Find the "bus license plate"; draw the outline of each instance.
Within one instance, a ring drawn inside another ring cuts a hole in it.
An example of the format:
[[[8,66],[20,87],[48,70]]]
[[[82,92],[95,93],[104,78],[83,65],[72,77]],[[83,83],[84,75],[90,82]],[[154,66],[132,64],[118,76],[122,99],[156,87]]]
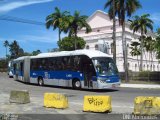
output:
[[[112,88],[115,88],[117,86],[114,84],[113,83]]]

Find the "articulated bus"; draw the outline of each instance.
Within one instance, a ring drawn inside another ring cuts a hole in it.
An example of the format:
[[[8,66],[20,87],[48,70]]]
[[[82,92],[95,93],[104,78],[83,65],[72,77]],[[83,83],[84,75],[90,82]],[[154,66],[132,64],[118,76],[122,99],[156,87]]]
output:
[[[117,67],[113,61],[112,57],[106,54],[99,51],[91,50],[77,50],[75,51],[66,51],[51,53],[42,53],[36,56],[27,56],[18,58],[13,61],[14,75],[14,79],[16,80],[20,80],[24,82],[29,83],[39,84],[40,86],[45,85],[52,85],[57,86],[72,87],[75,89],[85,88],[86,89],[101,89],[116,88],[120,86],[120,79]]]

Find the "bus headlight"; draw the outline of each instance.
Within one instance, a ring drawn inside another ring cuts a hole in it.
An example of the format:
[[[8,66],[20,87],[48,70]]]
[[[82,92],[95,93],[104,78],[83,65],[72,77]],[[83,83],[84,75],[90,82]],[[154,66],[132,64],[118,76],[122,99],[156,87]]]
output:
[[[112,80],[109,79],[104,78],[106,79],[103,78],[98,78],[98,81],[101,83],[108,83]]]
[[[98,79],[99,82],[104,83],[105,83],[105,80],[102,80]]]
[[[106,79],[102,78],[98,78],[98,81],[101,83],[106,83]]]

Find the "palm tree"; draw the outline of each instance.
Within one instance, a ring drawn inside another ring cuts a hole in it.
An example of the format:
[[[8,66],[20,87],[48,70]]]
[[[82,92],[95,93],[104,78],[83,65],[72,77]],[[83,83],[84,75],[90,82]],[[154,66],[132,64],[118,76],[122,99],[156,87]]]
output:
[[[131,16],[137,9],[141,8],[141,5],[139,1],[137,0],[115,0],[115,14],[118,15],[119,25],[123,26],[122,27],[122,42],[124,62],[125,68],[125,77],[127,82],[128,80],[128,69],[127,54],[127,48],[126,44],[125,31],[125,24],[126,26],[125,21],[127,15],[127,17],[131,17]],[[111,14],[113,14],[113,12],[111,12],[113,9],[113,0],[108,0],[108,4],[109,2],[111,6],[109,10],[110,12],[108,13]],[[110,15],[112,16],[114,15]]]
[[[116,10],[115,6],[116,8],[115,4],[115,0],[111,1],[113,0],[108,0],[105,4],[104,8],[107,9],[105,8],[109,8],[108,12],[109,14],[110,19],[112,20],[113,18],[113,50],[114,48],[113,53],[113,59],[116,65],[116,17],[115,19],[116,14]]]
[[[46,17],[46,28],[49,29],[51,27],[53,27],[53,30],[58,29],[59,39],[60,42],[61,38],[61,34],[64,30],[65,33],[66,26],[67,27],[69,26],[65,24],[69,22],[66,22],[67,18],[66,20],[67,16],[69,16],[69,12],[67,11],[61,12],[59,8],[55,7],[55,12],[51,14]]]
[[[150,60],[152,66],[153,61],[153,51],[155,50],[156,42],[154,39],[153,40],[151,36],[148,37],[146,37],[143,42],[144,42],[143,45],[144,43],[144,48],[145,48],[148,53],[149,51],[150,56],[149,54],[149,62]]]
[[[160,28],[157,29],[156,41],[155,46],[156,56],[159,60],[160,58]]]
[[[9,45],[9,44],[8,40],[5,40],[4,42],[4,46],[6,49],[6,60],[7,58],[7,49]]]
[[[139,67],[139,63],[138,56],[141,55],[140,47],[140,43],[138,42],[132,42],[131,45],[130,49],[131,47],[131,52],[130,52],[132,56],[137,56],[138,65]]]
[[[15,40],[8,46],[10,47],[9,50],[11,54],[11,58],[15,58],[19,57],[20,47],[17,41]],[[21,51],[22,51],[22,50],[21,49]]]
[[[141,33],[140,41],[141,43],[141,51],[142,55],[141,53],[140,67],[140,71],[144,70],[142,69],[143,61],[143,52],[144,44],[143,46],[144,41],[143,36],[148,32],[146,31],[151,30],[152,32],[153,28],[153,22],[150,18],[149,20],[150,15],[149,14],[145,14],[141,16],[134,16],[134,20],[132,21],[130,27],[132,31],[133,29],[133,33],[137,32],[138,31],[142,32]]]
[[[79,30],[83,28],[85,29],[86,33],[88,33],[92,31],[91,27],[90,26],[86,21],[86,20],[88,17],[84,15],[80,15],[80,12],[76,11],[75,11],[73,16],[70,18],[71,20],[70,24],[68,28],[69,32],[69,36],[75,36],[73,37],[77,38],[78,29]],[[75,41],[75,50],[77,47],[76,42],[76,38]]]

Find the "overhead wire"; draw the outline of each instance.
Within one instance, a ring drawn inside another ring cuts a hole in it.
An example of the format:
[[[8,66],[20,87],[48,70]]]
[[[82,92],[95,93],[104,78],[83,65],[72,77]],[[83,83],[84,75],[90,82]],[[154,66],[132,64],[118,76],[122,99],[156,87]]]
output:
[[[5,15],[1,15],[3,16],[0,16],[0,20],[8,21],[15,22],[23,23],[37,25],[43,25],[44,27],[45,23],[33,20],[30,20],[17,17]]]

